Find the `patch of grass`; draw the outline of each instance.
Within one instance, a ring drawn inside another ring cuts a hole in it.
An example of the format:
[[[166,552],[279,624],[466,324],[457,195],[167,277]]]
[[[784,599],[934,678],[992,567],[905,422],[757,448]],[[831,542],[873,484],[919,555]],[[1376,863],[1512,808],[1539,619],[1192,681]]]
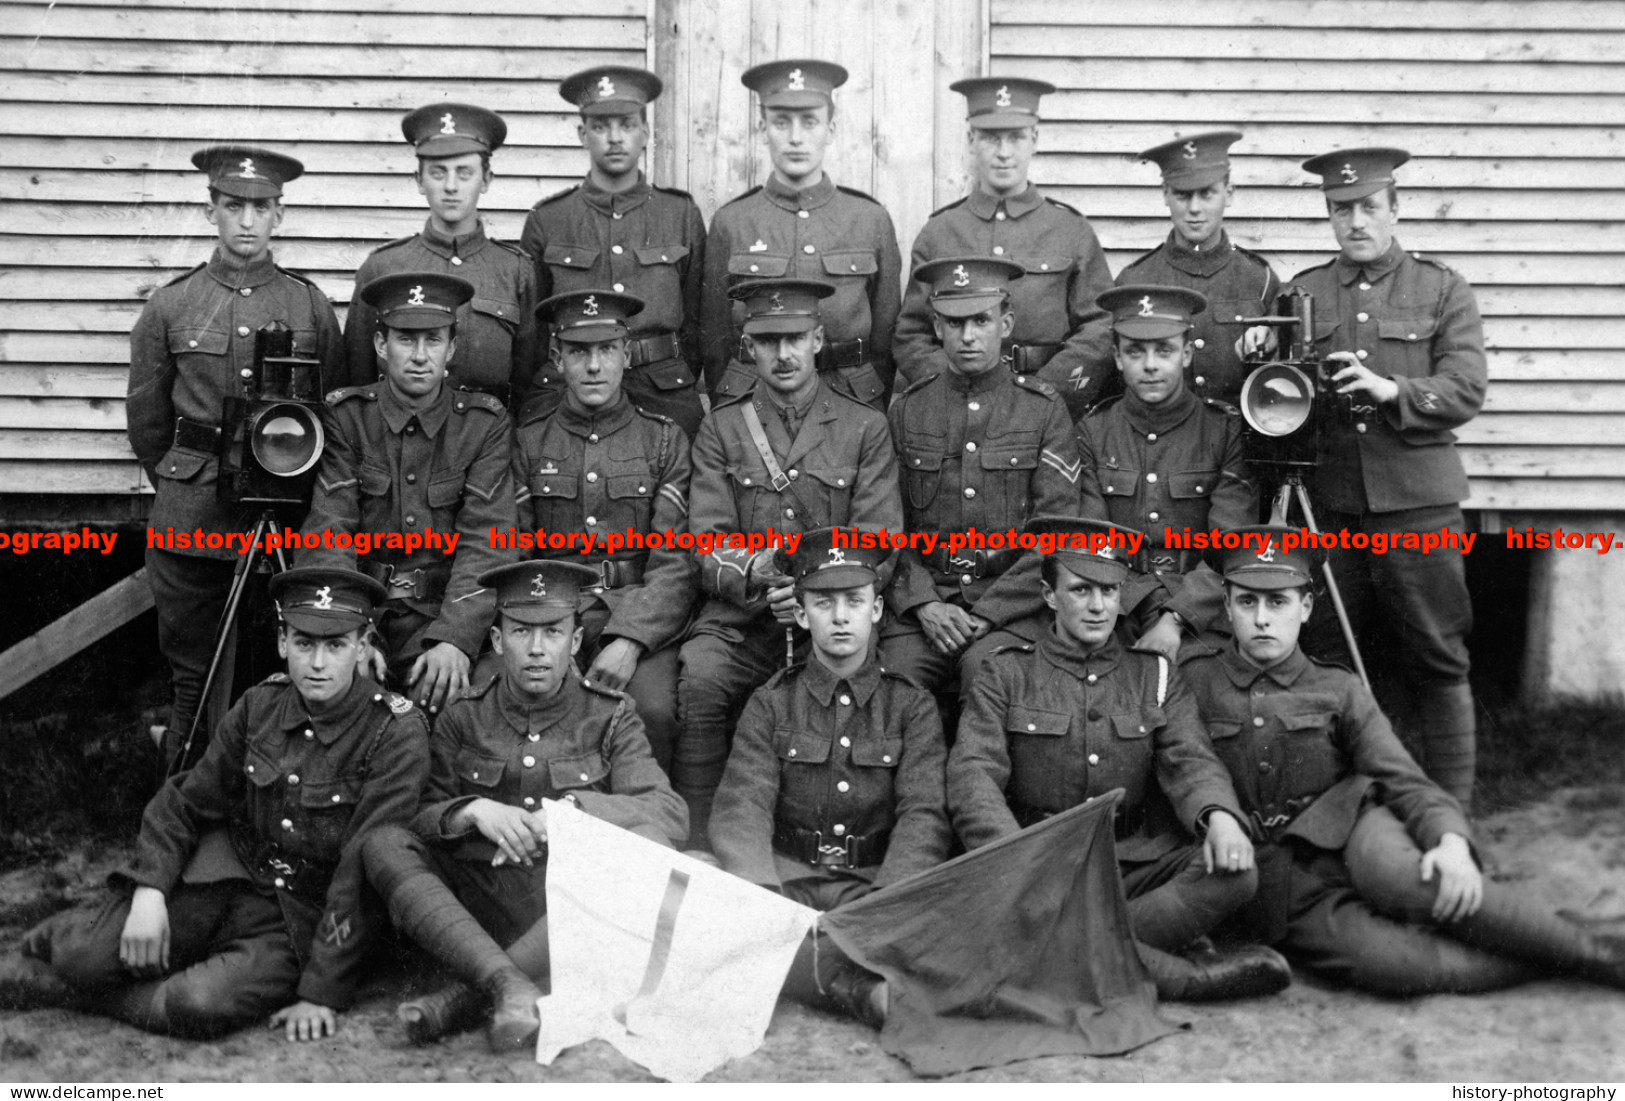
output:
[[[1540,800],[1561,787],[1625,784],[1625,700],[1591,701],[1556,699],[1534,704],[1507,703],[1480,713],[1478,727],[1477,809],[1482,813],[1523,805]],[[1596,798],[1611,800],[1614,806],[1625,798],[1616,792],[1598,792]]]

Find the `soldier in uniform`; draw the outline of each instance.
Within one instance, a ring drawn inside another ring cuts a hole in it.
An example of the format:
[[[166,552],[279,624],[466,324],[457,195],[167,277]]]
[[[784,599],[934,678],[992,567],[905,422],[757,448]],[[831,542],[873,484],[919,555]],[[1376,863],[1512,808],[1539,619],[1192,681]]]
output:
[[[645,307],[640,299],[606,290],[584,290],[555,295],[542,303],[538,313],[549,327],[554,368],[566,383],[565,399],[550,415],[539,416],[529,409],[515,436],[514,471],[520,530],[590,534],[595,541],[584,556],[578,548],[538,551],[538,557],[567,557],[599,571],[600,585],[581,618],[588,678],[607,688],[626,691],[636,703],[658,764],[668,769],[677,727],[677,646],[688,623],[696,589],[697,565],[691,554],[665,542],[668,533],[686,533],[690,476],[689,439],[672,420],[633,406],[622,388],[628,364],[630,320]],[[606,539],[632,532],[662,540],[659,547],[610,549]]]
[[[1558,917],[1511,885],[1483,877],[1461,805],[1425,777],[1400,743],[1370,693],[1349,670],[1308,658],[1296,643],[1313,606],[1309,551],[1288,551],[1283,540],[1297,529],[1258,527],[1240,530],[1257,541],[1221,555],[1234,643],[1216,655],[1196,654],[1182,668],[1259,838],[1260,887],[1256,899],[1235,919],[1249,937],[1280,947],[1294,961],[1388,996],[1483,991],[1557,971],[1625,987],[1625,938],[1594,934]]]
[[[795,621],[811,635],[811,657],[779,672],[753,694],[740,719],[733,749],[718,793],[710,830],[713,848],[724,869],[817,910],[829,910],[945,861],[951,836],[944,801],[944,742],[931,696],[903,675],[884,669],[870,649],[871,636],[882,615],[878,570],[888,556],[886,550],[837,546],[835,529],[806,532],[794,555],[779,555],[779,567],[794,578]],[[792,965],[784,991],[800,1002],[845,1011],[879,1028],[885,1021],[887,1002],[884,980],[852,963],[825,937],[808,936]]]
[[[456,350],[456,311],[472,299],[475,289],[467,280],[434,272],[405,272],[382,276],[362,288],[361,297],[375,312],[374,350],[386,366],[382,381],[341,389],[327,395],[326,442],[304,536],[300,563],[356,568],[384,582],[388,595],[378,627],[390,671],[431,714],[468,686],[468,672],[492,619],[492,602],[474,578],[509,555],[492,545],[490,530],[509,530],[517,519],[509,474],[512,430],[500,400],[481,392],[454,392],[445,387],[446,365]]]
[[[757,375],[748,362],[739,360],[739,313],[730,300],[730,284],[743,280],[797,278],[825,281],[834,287],[833,299],[823,310],[826,334],[817,365],[833,390],[884,412],[893,381],[892,335],[900,303],[900,256],[892,220],[880,203],[860,191],[836,185],[822,166],[836,124],[833,90],[848,79],[845,68],[818,60],[790,60],[762,64],[744,72],[742,82],[757,93],[763,130],[773,168],[767,182],[734,199],[716,212],[707,246],[701,332],[705,377],[714,405],[754,389]]]
[[[25,935],[21,955],[0,964],[0,1008],[57,1004],[110,1015],[150,1031],[213,1038],[266,1017],[293,1041],[335,1034],[338,1012],[350,1006],[364,959],[384,919],[366,897],[360,842],[369,831],[410,817],[427,770],[427,724],[407,699],[382,691],[366,677],[369,622],[384,594],[379,583],[348,570],[296,569],[277,574],[269,584],[281,618],[277,644],[288,670],[251,689],[231,709],[196,767],[172,778],[146,808],[133,862],[110,878],[117,891],[99,910],[59,914]]]
[[[312,282],[274,264],[269,239],[283,218],[282,186],[304,172],[295,159],[249,145],[216,145],[197,151],[191,161],[209,178],[208,220],[217,228],[219,243],[210,260],[154,292],[132,331],[127,413],[129,443],[157,491],[147,522],[155,531],[215,535],[253,531],[260,511],[219,501],[217,452],[224,400],[251,395],[257,331],[277,323],[292,330],[294,354],[319,360],[324,379],[336,378],[343,362],[342,338],[331,304]],[[158,612],[159,648],[170,665],[172,702],[165,756],[177,754],[202,704],[200,696],[238,558],[236,549],[196,546],[147,549],[146,568]],[[206,736],[224,714],[230,697],[229,672],[235,650],[233,632],[225,652],[226,683],[217,685],[199,728]]]
[[[1470,490],[1452,433],[1480,411],[1488,384],[1481,320],[1473,293],[1464,279],[1445,265],[1404,251],[1394,238],[1399,206],[1393,170],[1410,158],[1403,149],[1368,148],[1331,152],[1304,162],[1304,168],[1322,176],[1330,220],[1341,250],[1337,259],[1297,275],[1292,282],[1315,297],[1316,348],[1338,387],[1357,406],[1356,418],[1333,417],[1322,434],[1313,483],[1319,523],[1325,531],[1418,533],[1464,528],[1460,503]],[[1427,775],[1465,807],[1470,805],[1475,763],[1475,720],[1466,639],[1473,621],[1462,556],[1396,548],[1380,555],[1353,549],[1332,551],[1330,562],[1341,584],[1357,639],[1382,638],[1410,695]],[[1343,645],[1329,616],[1317,616],[1311,653],[1340,653]],[[1380,614],[1376,625],[1367,624],[1373,604]]]
[[[379,828],[365,842],[366,869],[400,930],[445,963],[461,981],[434,995],[404,1003],[398,1012],[413,1042],[424,1043],[471,1024],[488,1011],[488,1042],[499,1053],[534,1043],[539,1022],[536,1005],[549,965],[546,901],[547,828],[542,799],[567,799],[587,812],[663,845],[681,840],[687,828],[683,805],[651,758],[641,722],[629,697],[577,676],[572,659],[583,641],[576,610],[599,575],[568,561],[530,561],[497,568],[477,578],[494,591],[498,615],[490,635],[503,671],[449,707],[434,730],[428,781],[412,825]]]
[[[969,141],[977,179],[972,194],[935,212],[916,238],[911,255],[911,271],[938,258],[974,255],[997,257],[1021,264],[1027,276],[1010,288],[1014,324],[1005,349],[1013,371],[1049,382],[1062,396],[1075,421],[1112,387],[1109,323],[1095,300],[1113,284],[1104,254],[1090,223],[1076,210],[1045,195],[1027,179],[1037,142],[1039,98],[1056,90],[1044,81],[1009,78],[981,78],[957,81],[951,88],[966,95],[969,115]],[[897,324],[897,360],[901,374],[910,385],[946,368],[946,353],[935,334],[929,286],[911,280]]]
[[[1011,285],[1024,276],[1020,264],[997,259],[962,257],[933,261],[914,273],[916,283],[930,285],[936,332],[948,355],[947,370],[918,381],[895,401],[888,416],[902,471],[907,531],[937,533],[940,544],[928,554],[912,547],[902,552],[889,603],[899,622],[886,631],[880,647],[886,666],[935,691],[953,676],[957,657],[1004,615],[978,604],[993,584],[1021,555],[1017,547],[949,550],[948,535],[976,530],[990,534],[1020,529],[1034,514],[1073,515],[1077,514],[1079,465],[1072,422],[1061,399],[1046,382],[1002,369],[1000,344],[1012,328]]]
[[[430,215],[421,233],[391,242],[372,252],[358,269],[345,331],[349,375],[335,385],[370,385],[380,378],[380,361],[374,349],[375,313],[359,292],[373,280],[390,273],[432,271],[464,278],[475,286],[474,298],[457,309],[458,350],[447,366],[448,384],[456,389],[484,391],[516,410],[539,363],[533,312],[538,299],[530,260],[520,248],[487,237],[479,216],[479,201],[492,181],[491,156],[504,143],[508,127],[498,114],[479,107],[457,103],[436,103],[413,110],[402,120],[402,131],[417,153],[416,183],[429,204]]]
[[[895,456],[884,415],[835,391],[815,363],[824,340],[819,301],[835,294],[832,285],[815,281],[763,280],[738,284],[731,293],[745,303],[744,342],[760,376],[753,391],[723,400],[704,422],[694,444],[690,526],[695,533],[805,532],[821,527],[851,525],[899,531],[903,521]],[[772,551],[719,547],[699,558],[701,587],[708,598],[680,652],[679,698],[680,732],[672,763],[673,786],[688,802],[696,842],[703,842],[714,792],[723,772],[734,717],[751,692],[784,663],[788,630],[793,649],[806,647],[806,633],[795,631],[793,583],[775,564]],[[892,574],[889,562],[881,574],[882,590]]]
[[[1241,355],[1274,346],[1274,330],[1260,325],[1242,330],[1242,318],[1273,314],[1279,283],[1268,263],[1260,255],[1233,244],[1224,228],[1224,214],[1235,194],[1228,149],[1241,135],[1240,131],[1226,130],[1199,134],[1158,145],[1140,154],[1140,160],[1154,162],[1162,172],[1162,194],[1174,225],[1164,243],[1130,263],[1117,275],[1117,284],[1149,284],[1184,287],[1204,294],[1209,307],[1195,318],[1192,335],[1194,351],[1186,373],[1188,386],[1197,397],[1237,405],[1247,370]]]
[[[580,109],[579,139],[589,155],[590,166],[583,183],[541,200],[527,216],[520,243],[533,259],[542,297],[599,287],[633,295],[646,303],[630,331],[625,389],[634,406],[672,419],[692,439],[703,415],[699,384],[701,283],[706,245],[703,218],[688,192],[651,185],[638,165],[649,136],[647,105],[661,95],[662,83],[654,73],[613,65],[578,72],[561,83],[560,95]],[[550,360],[542,364],[535,413],[545,414],[560,402],[566,385]]]
[[[1130,569],[1119,541],[1130,533],[1107,522],[1038,517],[1027,530],[1066,537],[1065,547],[1043,557],[1042,594],[1054,621],[1039,642],[1018,644],[993,654],[966,693],[958,734],[948,758],[947,789],[952,822],[968,850],[980,848],[1035,822],[1118,788],[1125,789],[1116,818],[1117,850],[1134,937],[1151,951],[1143,954],[1164,996],[1194,1000],[1272,992],[1291,981],[1285,962],[1266,949],[1225,956],[1201,948],[1186,968],[1173,964],[1170,954],[1185,949],[1253,897],[1257,882],[1252,848],[1230,778],[1213,752],[1191,694],[1163,656],[1125,648],[1115,638],[1121,591]],[[1075,546],[1073,537],[1115,540],[1092,551]]]

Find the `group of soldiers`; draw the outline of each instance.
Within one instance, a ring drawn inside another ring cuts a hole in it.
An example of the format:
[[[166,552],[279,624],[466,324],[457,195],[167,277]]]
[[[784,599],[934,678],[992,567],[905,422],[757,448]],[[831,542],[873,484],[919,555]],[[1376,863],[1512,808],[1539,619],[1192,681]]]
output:
[[[689,196],[648,183],[639,166],[659,78],[636,68],[594,68],[562,82],[591,164],[582,184],[536,204],[517,247],[485,237],[478,210],[507,127],[490,110],[439,102],[404,117],[430,217],[421,234],[380,247],[362,265],[344,333],[319,289],[271,262],[269,242],[298,162],[255,146],[215,146],[197,153],[221,243],[208,263],[155,292],[132,336],[129,438],[156,485],[152,527],[243,532],[255,514],[215,494],[222,400],[247,392],[257,329],[279,320],[325,379],[325,441],[296,567],[273,578],[285,673],[239,699],[200,698],[235,554],[148,549],[178,732],[206,708],[207,751],[150,804],[134,860],[103,910],[48,921],[0,971],[0,1002],[89,1004],[146,1027],[209,1035],[274,1012],[292,1039],[330,1034],[380,926],[374,891],[401,932],[444,962],[460,982],[400,1007],[409,1035],[422,1042],[484,1019],[499,1051],[532,1039],[547,967],[545,799],[558,799],[825,910],[1121,787],[1116,846],[1137,950],[1164,997],[1206,999],[1268,994],[1291,980],[1286,958],[1387,992],[1486,989],[1553,968],[1625,985],[1625,946],[1570,926],[1480,875],[1466,815],[1474,768],[1466,637],[1472,619],[1459,555],[1333,551],[1356,638],[1392,660],[1408,691],[1408,750],[1358,679],[1335,664],[1340,636],[1316,597],[1316,566],[1267,525],[1235,408],[1252,360],[1275,350],[1276,274],[1224,233],[1234,130],[1194,135],[1150,149],[1173,221],[1169,239],[1112,279],[1089,221],[1028,181],[1045,83],[1007,77],[964,80],[975,189],[929,218],[903,274],[890,217],[870,196],[836,185],[823,166],[844,69],[805,59],[749,69],[773,172],[705,223]],[[1332,387],[1366,415],[1327,422],[1311,483],[1323,527],[1367,533],[1460,530],[1467,483],[1450,432],[1480,409],[1487,381],[1478,309],[1462,277],[1394,241],[1402,150],[1365,147],[1313,157],[1340,253],[1293,280],[1319,303],[1313,341]],[[785,991],[878,1025],[889,1007],[886,983],[810,937]],[[455,549],[358,553],[333,535],[456,534]],[[795,536],[778,548],[683,550],[675,535],[755,532]],[[1251,532],[1255,539],[1216,558],[1165,544],[1183,529]],[[497,535],[571,533],[570,549],[521,554]],[[1055,554],[1023,553],[1021,532],[1057,538]]]

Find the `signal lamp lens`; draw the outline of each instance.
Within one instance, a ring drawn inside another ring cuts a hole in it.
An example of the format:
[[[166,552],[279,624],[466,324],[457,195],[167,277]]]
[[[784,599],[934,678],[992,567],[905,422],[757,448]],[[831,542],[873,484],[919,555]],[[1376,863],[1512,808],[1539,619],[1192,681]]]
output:
[[[319,420],[310,408],[294,404],[275,404],[261,411],[255,416],[249,432],[250,445],[253,456],[266,472],[283,477],[295,477],[309,471],[318,461],[324,446],[324,433]]]
[[[1254,370],[1245,381],[1240,396],[1241,412],[1248,425],[1263,436],[1282,437],[1295,433],[1309,421],[1315,395],[1313,382],[1303,370],[1289,363],[1268,363]]]

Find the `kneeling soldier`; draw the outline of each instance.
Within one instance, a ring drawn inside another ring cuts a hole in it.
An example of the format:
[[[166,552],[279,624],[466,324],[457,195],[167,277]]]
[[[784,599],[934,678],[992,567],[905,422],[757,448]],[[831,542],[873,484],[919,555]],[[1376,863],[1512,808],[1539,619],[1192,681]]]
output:
[[[1297,642],[1312,609],[1310,551],[1287,552],[1281,540],[1295,528],[1241,528],[1259,541],[1222,555],[1233,645],[1217,655],[1200,655],[1182,666],[1212,734],[1212,746],[1234,776],[1237,793],[1260,834],[1258,896],[1238,917],[1248,936],[1279,947],[1305,965],[1381,993],[1405,995],[1491,990],[1555,971],[1625,987],[1625,938],[1589,934],[1508,885],[1483,878],[1460,804],[1426,776],[1402,746],[1368,690],[1346,669],[1306,657]]]
[[[681,842],[688,828],[683,806],[652,759],[641,722],[629,698],[578,677],[571,662],[583,639],[576,612],[585,589],[597,581],[596,572],[572,563],[532,560],[481,574],[479,583],[495,589],[499,621],[490,633],[503,673],[448,708],[433,732],[431,773],[411,829],[398,826],[380,830],[365,845],[366,868],[400,930],[435,955],[467,983],[399,1007],[410,1038],[422,1044],[471,1023],[489,1007],[488,1041],[495,1052],[533,1043],[538,1027],[536,981],[548,973],[545,877],[547,832],[540,800],[564,797],[583,810],[661,843]]]
[[[1008,647],[989,658],[966,695],[958,735],[948,762],[948,792],[954,824],[968,849],[978,848],[1119,787],[1125,789],[1116,820],[1117,849],[1134,937],[1153,952],[1142,952],[1164,997],[1200,1000],[1274,992],[1288,984],[1291,972],[1278,955],[1254,951],[1221,958],[1204,946],[1189,969],[1165,953],[1185,949],[1253,897],[1257,882],[1252,849],[1229,775],[1212,751],[1192,697],[1162,655],[1125,649],[1115,638],[1121,590],[1129,573],[1125,550],[1114,544],[1092,552],[1070,549],[1073,536],[1123,537],[1127,530],[1099,521],[1040,517],[1027,530],[1066,536],[1068,544],[1042,560],[1042,594],[1054,620],[1039,642]]]
[[[378,582],[346,570],[298,569],[278,574],[270,583],[282,620],[277,644],[288,670],[249,690],[228,713],[198,766],[171,779],[147,806],[132,865],[111,877],[120,892],[97,912],[59,915],[26,934],[21,955],[0,967],[0,1008],[63,1004],[112,1015],[144,1029],[194,1037],[213,1037],[242,1027],[273,1011],[271,1025],[285,1024],[287,1039],[312,1039],[336,1032],[336,1012],[350,1005],[362,960],[383,917],[364,903],[361,840],[371,829],[407,819],[427,770],[427,724],[401,696],[382,692],[366,677],[369,623],[384,593]]]
[[[794,556],[780,554],[780,567],[794,576],[796,622],[811,633],[811,659],[779,672],[752,696],[737,726],[734,747],[717,794],[710,832],[713,849],[725,869],[815,909],[828,910],[943,862],[950,837],[944,802],[944,744],[936,707],[930,695],[903,676],[883,670],[870,652],[870,638],[883,613],[877,571],[888,552],[835,546],[835,528],[806,533]],[[878,1027],[884,1022],[887,1001],[884,980],[858,967],[828,941],[808,938],[796,958],[784,989],[792,998],[821,1008],[840,1009]]]

